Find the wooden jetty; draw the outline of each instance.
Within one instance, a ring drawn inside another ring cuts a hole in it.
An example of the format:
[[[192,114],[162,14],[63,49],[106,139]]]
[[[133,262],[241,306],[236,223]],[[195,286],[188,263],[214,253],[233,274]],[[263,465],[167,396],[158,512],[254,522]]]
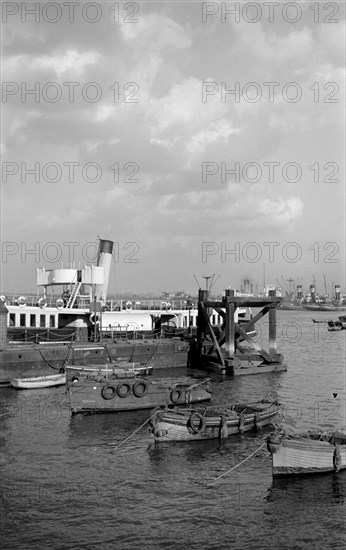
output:
[[[274,290],[269,292],[269,297],[241,296],[235,296],[234,290],[226,290],[221,301],[208,301],[208,291],[199,289],[197,329],[197,340],[195,348],[191,350],[191,365],[209,370],[214,370],[222,374],[241,375],[286,371],[287,367],[283,362],[283,356],[277,352],[276,333],[276,310],[282,298],[276,296]],[[269,351],[264,350],[249,334],[254,328],[256,323],[268,313],[269,318]],[[261,308],[257,314],[242,325],[235,321],[237,308],[245,308]],[[211,310],[214,310],[224,319],[220,331],[217,335],[210,321]]]

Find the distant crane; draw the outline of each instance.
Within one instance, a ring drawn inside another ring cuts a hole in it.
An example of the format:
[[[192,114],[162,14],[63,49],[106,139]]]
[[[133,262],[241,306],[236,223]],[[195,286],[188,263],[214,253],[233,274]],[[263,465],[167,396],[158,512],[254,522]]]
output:
[[[326,279],[325,275],[323,275],[324,283],[325,294],[327,297],[328,293]]]
[[[289,294],[290,290],[287,285],[286,281],[282,275],[281,274],[281,278],[283,282],[284,286],[286,289],[286,294]]]
[[[290,277],[287,281],[289,284],[289,293],[293,298],[294,290],[294,286],[292,289],[292,284],[296,281]]]

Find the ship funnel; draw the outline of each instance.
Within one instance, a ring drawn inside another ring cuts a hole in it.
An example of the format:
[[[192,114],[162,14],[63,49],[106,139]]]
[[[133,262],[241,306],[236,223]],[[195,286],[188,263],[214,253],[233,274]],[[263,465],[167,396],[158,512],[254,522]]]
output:
[[[340,300],[341,296],[341,294],[340,285],[336,284],[335,287],[335,298],[338,302]]]
[[[311,302],[314,303],[316,302],[316,296],[315,285],[310,285]]]
[[[297,285],[297,299],[300,300],[303,298],[302,285]]]
[[[104,280],[103,284],[97,284],[95,293],[97,302],[98,300],[103,304],[105,304],[107,296],[108,284],[112,258],[113,246],[113,241],[100,239],[99,244],[97,258],[97,267],[104,267]]]

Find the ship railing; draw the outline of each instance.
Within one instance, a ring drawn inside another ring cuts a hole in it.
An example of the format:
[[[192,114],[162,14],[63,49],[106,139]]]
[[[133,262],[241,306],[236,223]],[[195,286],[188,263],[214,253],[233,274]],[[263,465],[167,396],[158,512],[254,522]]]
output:
[[[10,295],[6,294],[2,298],[5,305],[15,306],[22,305],[22,307],[36,307],[45,303],[45,307],[50,307],[54,308],[57,307],[57,300],[61,300],[61,295],[45,296],[43,302],[42,295],[32,295],[22,294]],[[74,304],[74,308],[81,309],[86,309],[90,308],[90,295],[78,295]]]
[[[188,303],[186,300],[173,300],[169,301],[158,299],[142,299],[131,298],[127,299],[113,299],[107,300],[105,307],[105,311],[139,310],[142,311],[160,311],[183,310],[189,310],[197,309],[197,301]]]

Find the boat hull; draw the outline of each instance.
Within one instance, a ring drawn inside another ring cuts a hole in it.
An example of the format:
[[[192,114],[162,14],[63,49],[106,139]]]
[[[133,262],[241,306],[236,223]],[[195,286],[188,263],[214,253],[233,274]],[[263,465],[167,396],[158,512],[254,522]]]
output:
[[[160,441],[164,442],[179,441],[194,441],[210,439],[222,439],[237,434],[260,428],[271,423],[279,412],[281,407],[279,404],[269,404],[265,407],[259,407],[257,403],[254,407],[259,410],[250,412],[251,405],[248,405],[245,413],[241,413],[234,411],[228,411],[226,415],[222,419],[222,412],[218,415],[213,413],[213,416],[207,416],[195,409],[176,410],[166,411],[159,411],[157,420],[153,421],[153,434],[156,442]]]
[[[44,376],[39,377],[16,379],[12,379],[10,382],[11,386],[17,389],[35,389],[52,387],[66,384],[66,373],[61,374]]]
[[[335,446],[327,441],[313,440],[306,438],[297,439],[293,438],[289,439],[284,438],[276,448],[272,451],[272,466],[273,476],[300,475],[331,472],[335,472],[346,468],[346,444]]]
[[[198,383],[195,379],[152,379],[144,377],[124,377],[110,378],[90,376],[85,376],[85,378],[69,384],[68,389],[72,414],[98,412],[114,412],[153,408],[157,406],[180,404],[184,405],[191,403],[210,400],[211,392],[207,381]],[[192,385],[196,387],[189,389]]]

